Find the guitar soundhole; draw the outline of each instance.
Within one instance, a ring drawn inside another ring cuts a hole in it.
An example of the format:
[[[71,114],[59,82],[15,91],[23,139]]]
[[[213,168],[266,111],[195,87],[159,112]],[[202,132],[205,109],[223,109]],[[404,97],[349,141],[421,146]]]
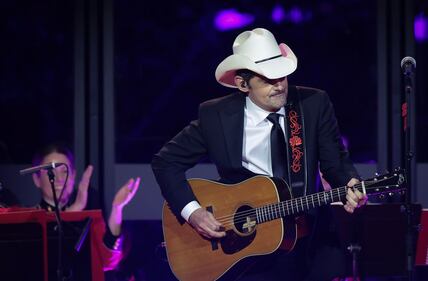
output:
[[[234,224],[237,231],[242,235],[246,235],[250,234],[255,231],[257,224],[255,213],[255,210],[251,207],[247,205],[242,205],[244,206],[239,207],[236,212],[234,216]]]
[[[233,254],[237,252],[250,245],[254,239],[257,233],[256,228],[256,219],[255,210],[249,206],[246,205],[239,207],[234,216],[233,221],[236,230],[230,230],[226,231],[226,236],[220,240],[222,249],[225,254]]]

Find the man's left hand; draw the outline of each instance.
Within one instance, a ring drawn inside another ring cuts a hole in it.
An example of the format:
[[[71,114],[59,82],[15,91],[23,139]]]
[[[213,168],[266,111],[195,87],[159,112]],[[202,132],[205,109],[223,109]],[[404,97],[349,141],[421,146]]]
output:
[[[347,186],[349,187],[347,191],[346,199],[347,199],[345,206],[344,204],[344,209],[349,213],[353,213],[355,209],[366,204],[367,202],[367,195],[366,195],[362,193],[357,189],[353,189],[352,187],[359,182],[357,179],[353,178],[348,182]]]

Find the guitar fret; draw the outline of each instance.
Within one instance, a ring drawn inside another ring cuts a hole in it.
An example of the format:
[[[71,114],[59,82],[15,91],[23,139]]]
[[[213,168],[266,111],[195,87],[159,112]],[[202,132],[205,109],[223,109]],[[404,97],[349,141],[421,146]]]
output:
[[[282,212],[282,216],[286,217],[284,216],[288,215],[285,213],[284,202],[281,202]]]
[[[273,219],[276,219],[277,217],[277,213],[276,206],[274,205],[272,205],[272,215]]]
[[[297,199],[294,200],[296,204],[296,208],[297,212],[296,210],[297,214],[299,212]]]
[[[333,190],[331,188],[330,193],[332,202],[334,202],[333,194]]]
[[[329,203],[328,202],[327,199],[328,197],[326,193],[325,192],[323,193],[325,204]]]
[[[265,206],[263,206],[261,210],[262,212],[263,221],[266,221],[266,217]]]
[[[315,208],[315,204],[313,194],[311,196],[313,208]]]
[[[287,201],[286,202],[287,212],[288,216],[290,214]]]
[[[290,200],[291,212],[291,214],[294,214],[293,203],[294,199],[292,200]]]
[[[265,209],[266,221],[269,221],[269,205],[267,205]]]
[[[265,221],[268,221],[269,219],[268,205],[264,207],[265,217]]]
[[[304,211],[303,200],[301,196],[300,198],[302,211]]]
[[[272,207],[273,213],[273,217],[275,220],[278,216],[277,217],[277,212],[276,205],[273,205]]]
[[[278,212],[277,205],[274,206],[275,212],[274,211],[275,215],[275,219],[279,218],[279,213]]]
[[[317,193],[318,201],[319,206],[321,206],[321,201],[319,195],[319,193]]]
[[[278,212],[277,207],[275,204],[273,207],[274,211],[273,215],[274,213],[274,219],[277,219],[278,217]]]
[[[264,208],[264,215],[265,219],[263,220],[268,221],[268,211],[267,210],[268,206],[264,206],[263,210]]]
[[[338,197],[339,201],[341,201],[340,192],[340,190],[339,192],[340,188],[337,188]]]
[[[309,203],[308,200],[309,202],[309,198],[307,195],[306,200],[307,208],[309,211]]]

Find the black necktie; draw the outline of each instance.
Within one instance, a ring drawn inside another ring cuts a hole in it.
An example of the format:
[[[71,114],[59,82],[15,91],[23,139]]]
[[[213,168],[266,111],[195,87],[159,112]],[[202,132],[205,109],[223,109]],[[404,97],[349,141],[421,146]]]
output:
[[[271,154],[272,164],[273,176],[285,179],[286,171],[286,150],[285,137],[282,129],[279,122],[280,114],[274,113],[270,113],[267,118],[269,121],[273,123],[270,136],[271,146]]]

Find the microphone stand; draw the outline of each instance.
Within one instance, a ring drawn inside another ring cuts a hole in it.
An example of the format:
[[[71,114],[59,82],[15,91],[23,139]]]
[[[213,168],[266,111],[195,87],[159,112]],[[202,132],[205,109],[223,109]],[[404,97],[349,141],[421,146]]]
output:
[[[414,151],[412,150],[411,135],[413,115],[412,108],[412,100],[414,96],[413,83],[413,73],[405,71],[404,73],[405,93],[405,101],[402,107],[403,126],[405,142],[405,165],[407,189],[405,200],[405,207],[407,218],[406,247],[407,268],[409,281],[413,280],[414,250],[414,235],[416,230],[416,226],[414,220],[414,214],[412,208],[412,198],[413,190],[412,181],[413,183],[412,174],[412,162],[414,155]]]
[[[59,210],[60,208],[57,196],[56,197],[55,184],[55,177],[54,173],[52,169],[49,169],[47,172],[53,195],[55,207],[55,216],[57,224],[58,230],[58,256],[57,275],[58,281],[63,281],[63,267],[62,256],[63,238],[62,221],[60,216],[60,212]]]

